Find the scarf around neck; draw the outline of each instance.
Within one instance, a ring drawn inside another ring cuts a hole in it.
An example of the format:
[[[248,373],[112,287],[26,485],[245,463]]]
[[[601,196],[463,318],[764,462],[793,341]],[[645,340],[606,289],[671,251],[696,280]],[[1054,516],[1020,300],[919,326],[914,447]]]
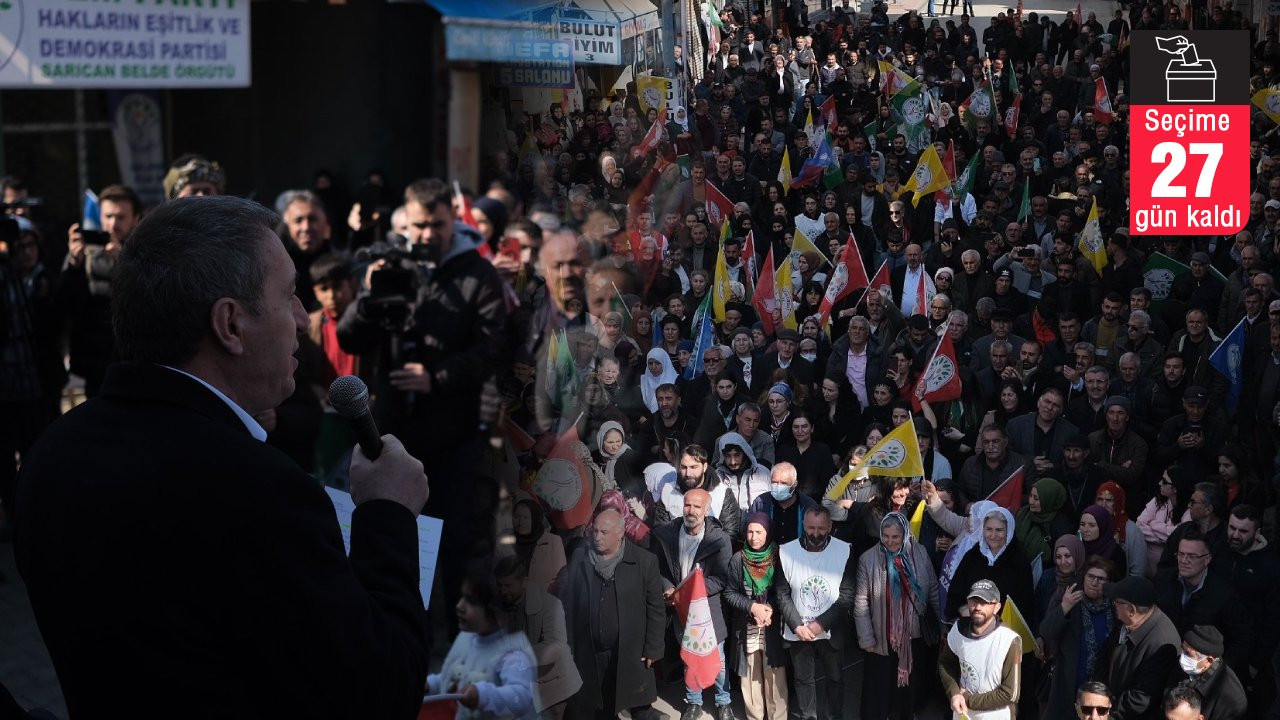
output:
[[[751,595],[756,598],[763,597],[771,586],[774,578],[777,553],[776,544],[771,541],[760,551],[754,551],[747,547],[743,547],[743,578],[747,588],[751,589]]]
[[[599,577],[608,582],[612,582],[614,577],[615,571],[623,556],[625,551],[625,547],[621,547],[611,558],[602,557],[593,547],[589,549],[589,558],[594,571]]]

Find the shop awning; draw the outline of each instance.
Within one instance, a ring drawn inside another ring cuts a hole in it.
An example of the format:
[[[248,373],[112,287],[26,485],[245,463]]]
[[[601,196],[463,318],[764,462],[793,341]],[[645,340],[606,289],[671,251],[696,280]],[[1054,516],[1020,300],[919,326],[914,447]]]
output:
[[[570,7],[576,7],[595,19],[606,19],[619,25],[621,38],[626,39],[660,28],[660,18],[658,8],[648,0],[571,0]]]

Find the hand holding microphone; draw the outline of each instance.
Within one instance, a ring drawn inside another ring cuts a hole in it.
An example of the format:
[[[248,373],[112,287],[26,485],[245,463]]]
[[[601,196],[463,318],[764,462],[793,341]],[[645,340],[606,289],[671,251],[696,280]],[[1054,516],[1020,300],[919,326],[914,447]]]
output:
[[[420,513],[429,496],[429,486],[420,461],[408,454],[401,442],[391,434],[380,436],[369,409],[368,387],[357,377],[348,375],[336,378],[329,388],[329,404],[341,415],[350,421],[359,445],[353,454],[350,476],[352,498],[357,505],[376,499],[388,499],[403,505],[416,515]]]

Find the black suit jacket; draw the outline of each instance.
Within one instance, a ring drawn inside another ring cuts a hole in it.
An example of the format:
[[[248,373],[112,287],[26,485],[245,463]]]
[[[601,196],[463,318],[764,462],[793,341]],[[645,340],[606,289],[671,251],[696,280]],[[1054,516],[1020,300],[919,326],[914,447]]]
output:
[[[797,383],[807,386],[812,386],[814,382],[814,372],[813,363],[801,357],[797,353],[792,359],[789,365],[784,371],[795,381],[791,383],[794,392]],[[777,352],[766,354],[760,359],[758,369],[753,361],[753,387],[758,381],[762,392],[772,386],[770,378],[776,370],[780,369]],[[759,380],[756,379],[759,372]]]
[[[188,717],[412,717],[419,704],[428,667],[427,618],[420,593],[415,515],[393,501],[371,500],[356,508],[352,524],[352,554],[348,560],[332,503],[322,489],[282,452],[254,439],[230,407],[196,381],[159,366],[117,365],[110,367],[100,395],[55,421],[28,455],[19,482],[15,546],[18,564],[73,718],[114,717],[124,706],[143,717],[163,717],[180,707]]]

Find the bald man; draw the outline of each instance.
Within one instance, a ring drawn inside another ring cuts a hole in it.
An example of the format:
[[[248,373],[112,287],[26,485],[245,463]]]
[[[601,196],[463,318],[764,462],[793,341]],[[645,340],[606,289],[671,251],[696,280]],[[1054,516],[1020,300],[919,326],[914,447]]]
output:
[[[715,682],[715,700],[717,720],[732,720],[730,689],[724,661],[724,643],[727,633],[719,596],[728,580],[728,565],[731,554],[730,537],[715,523],[705,522],[712,497],[705,489],[693,488],[683,494],[683,515],[653,529],[653,548],[658,557],[658,564],[664,587],[664,599],[674,611],[677,589],[698,567],[702,568],[710,612],[719,644],[720,670]],[[703,703],[703,690],[695,688],[686,688],[686,704],[681,720],[695,720],[700,717]],[[678,644],[685,629],[677,616],[672,624]]]

